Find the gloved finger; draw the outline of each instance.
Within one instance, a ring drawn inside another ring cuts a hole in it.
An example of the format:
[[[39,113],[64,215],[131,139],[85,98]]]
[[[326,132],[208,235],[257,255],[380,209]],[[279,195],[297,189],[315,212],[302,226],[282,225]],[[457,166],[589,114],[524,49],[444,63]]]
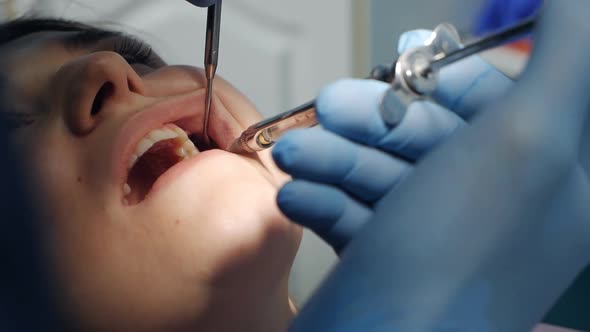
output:
[[[507,93],[514,83],[511,79],[506,76],[489,63],[477,56],[472,56],[459,62],[452,64],[441,69],[437,88],[431,96],[436,102],[466,119],[471,117],[480,109],[500,99]],[[398,50],[400,54],[410,49],[421,46],[430,38],[432,32],[428,30],[414,30],[403,33],[398,42]]]
[[[218,0],[185,0],[192,4],[201,7],[208,7],[214,4]]]
[[[563,143],[563,147],[577,147],[569,138],[578,141],[590,107],[590,95],[588,91],[590,87],[590,62],[587,55],[590,50],[590,24],[586,16],[590,11],[590,2],[582,0],[559,1],[550,0],[546,1],[539,17],[535,34],[535,45],[529,64],[521,78],[521,83],[517,85],[510,97],[513,105],[524,106],[519,109],[523,116],[531,119],[531,126],[539,126],[540,131],[561,132],[566,141],[561,141],[559,136],[555,143]]]
[[[371,210],[348,196],[342,191],[330,186],[301,180],[297,180],[288,183],[278,192],[277,203],[282,212],[290,219],[313,231],[325,241],[333,247],[338,254],[370,218],[372,214]]]
[[[450,137],[453,133],[466,124],[461,117],[437,104],[427,101],[419,101],[410,104],[402,118],[400,123],[391,130],[378,142],[376,146],[396,153],[409,160],[416,161],[426,153],[430,151]],[[391,96],[390,97],[397,98],[397,96]]]
[[[399,115],[400,122],[393,129],[388,126],[383,119],[380,112],[381,102],[388,85],[380,82],[359,80],[342,80],[327,87],[320,94],[316,103],[316,108],[319,122],[327,129],[352,140],[388,151],[408,159],[414,160],[446,138],[465,123],[459,116],[435,104],[428,102],[417,102],[413,103]]]
[[[297,179],[301,179],[338,186],[362,201],[373,202],[381,197],[401,180],[411,169],[411,165],[407,162],[376,149],[350,142],[342,137],[318,127],[308,129],[290,131],[278,141],[273,150],[274,160],[281,169]]]

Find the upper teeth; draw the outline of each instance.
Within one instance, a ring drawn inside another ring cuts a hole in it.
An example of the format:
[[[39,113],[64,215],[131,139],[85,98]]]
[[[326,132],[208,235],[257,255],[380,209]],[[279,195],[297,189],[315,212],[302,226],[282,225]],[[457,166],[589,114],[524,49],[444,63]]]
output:
[[[154,145],[159,142],[165,140],[176,139],[179,144],[176,154],[184,159],[187,159],[195,155],[199,152],[194,145],[184,130],[173,124],[168,124],[163,127],[152,131],[149,133],[138,143],[134,152],[131,156],[128,165],[128,169],[130,169],[134,166],[138,159]]]

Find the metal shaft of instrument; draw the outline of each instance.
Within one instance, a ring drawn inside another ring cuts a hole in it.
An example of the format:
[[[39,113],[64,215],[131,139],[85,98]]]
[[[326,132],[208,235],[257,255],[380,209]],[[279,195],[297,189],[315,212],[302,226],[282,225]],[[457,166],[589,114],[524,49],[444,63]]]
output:
[[[203,137],[206,144],[210,145],[211,142],[210,137],[208,132],[213,90],[213,82],[216,73],[218,62],[219,44],[221,20],[221,12],[222,0],[217,0],[216,3],[208,8],[206,32],[206,40],[204,61],[205,73],[207,81],[207,86],[205,104],[205,109],[203,127]]]
[[[315,99],[314,99],[295,108],[287,112],[281,114],[267,121],[267,128],[263,130],[258,140],[260,141],[261,145],[272,145],[281,136],[287,131],[296,128],[302,128],[314,126],[318,124],[315,114]],[[314,112],[309,113],[310,109]]]
[[[448,65],[461,60],[470,56],[502,45],[524,34],[531,32],[534,27],[537,19],[533,17],[525,20],[513,26],[495,33],[493,33],[466,45],[466,46],[454,52],[449,53],[442,58],[436,60],[430,63],[427,72],[435,72]]]
[[[246,129],[228,148],[228,152],[241,153],[260,151],[270,147],[274,145],[275,141],[287,131],[296,128],[302,128],[311,127],[318,124],[315,111],[315,106],[316,100],[314,99],[285,112],[259,122]],[[396,66],[393,63],[392,67],[384,66],[375,67],[367,79],[373,79],[389,83],[391,83],[392,78],[392,68]]]

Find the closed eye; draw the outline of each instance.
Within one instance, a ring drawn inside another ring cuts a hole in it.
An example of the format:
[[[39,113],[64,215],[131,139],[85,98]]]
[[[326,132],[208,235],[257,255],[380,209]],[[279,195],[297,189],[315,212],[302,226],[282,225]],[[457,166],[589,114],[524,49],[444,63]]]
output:
[[[165,65],[164,61],[154,52],[151,46],[141,40],[126,36],[122,36],[115,39],[113,50],[115,52],[122,56],[130,65],[134,65],[138,64],[147,66],[153,69],[156,69]]]
[[[119,54],[131,65],[141,65],[156,69],[165,65],[165,62],[153,51],[151,46],[139,39],[117,32],[99,29],[87,29],[89,30],[80,31],[73,35],[68,37],[65,41],[66,46],[72,47],[78,49],[89,49],[93,52],[100,51],[112,51]]]

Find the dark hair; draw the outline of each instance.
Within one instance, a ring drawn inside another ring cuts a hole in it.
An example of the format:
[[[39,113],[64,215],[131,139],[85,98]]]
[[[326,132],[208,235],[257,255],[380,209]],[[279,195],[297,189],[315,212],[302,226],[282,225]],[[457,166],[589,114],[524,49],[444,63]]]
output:
[[[0,45],[8,43],[34,33],[46,31],[60,31],[65,32],[88,31],[96,31],[103,30],[80,22],[62,19],[52,18],[38,18],[26,17],[13,20],[0,24]]]

